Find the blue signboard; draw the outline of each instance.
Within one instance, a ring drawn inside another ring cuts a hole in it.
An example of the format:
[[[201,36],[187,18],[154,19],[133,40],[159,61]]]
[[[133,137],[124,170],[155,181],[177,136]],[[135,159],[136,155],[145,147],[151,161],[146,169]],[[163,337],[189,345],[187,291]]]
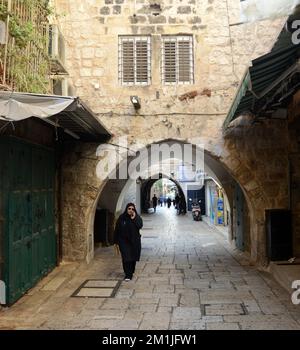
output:
[[[223,224],[224,222],[224,202],[222,198],[218,198],[217,207],[217,214],[218,224]]]

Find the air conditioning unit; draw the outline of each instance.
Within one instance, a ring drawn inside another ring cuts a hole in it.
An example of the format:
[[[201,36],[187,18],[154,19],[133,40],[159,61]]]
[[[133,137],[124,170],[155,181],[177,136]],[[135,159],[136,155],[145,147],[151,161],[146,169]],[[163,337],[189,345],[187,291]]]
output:
[[[52,81],[52,91],[54,95],[65,96],[75,96],[76,94],[75,89],[72,84],[69,83],[67,78],[53,78]]]
[[[49,53],[51,60],[51,73],[57,75],[67,75],[68,73],[65,67],[65,42],[64,38],[57,25],[53,24],[49,25]]]

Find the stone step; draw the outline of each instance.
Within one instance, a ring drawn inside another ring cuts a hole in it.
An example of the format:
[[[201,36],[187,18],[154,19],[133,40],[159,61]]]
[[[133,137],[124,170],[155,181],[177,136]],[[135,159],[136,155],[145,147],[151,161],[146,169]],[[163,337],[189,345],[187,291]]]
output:
[[[273,275],[277,282],[285,289],[291,294],[294,290],[290,287],[292,286],[292,282],[296,280],[300,280],[300,265],[296,264],[282,265],[278,265],[284,262],[271,262],[270,265],[270,271]]]

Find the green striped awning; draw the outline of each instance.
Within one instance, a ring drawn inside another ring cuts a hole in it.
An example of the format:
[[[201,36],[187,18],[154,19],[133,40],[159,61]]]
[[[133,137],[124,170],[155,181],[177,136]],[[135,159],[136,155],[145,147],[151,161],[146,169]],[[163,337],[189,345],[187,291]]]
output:
[[[288,47],[282,48],[271,52],[252,61],[252,65],[244,76],[240,85],[237,93],[222,127],[226,128],[230,122],[240,115],[247,113],[255,113],[255,105],[259,100],[267,95],[270,91],[284,80],[288,72],[290,72],[292,67],[295,66],[300,56],[300,45],[290,45]]]
[[[239,107],[239,105],[241,101],[245,96],[249,88],[249,85],[251,81],[249,69],[248,69],[243,78],[241,83],[239,87],[236,95],[226,119],[224,123],[226,126],[234,119],[235,119],[236,112]]]

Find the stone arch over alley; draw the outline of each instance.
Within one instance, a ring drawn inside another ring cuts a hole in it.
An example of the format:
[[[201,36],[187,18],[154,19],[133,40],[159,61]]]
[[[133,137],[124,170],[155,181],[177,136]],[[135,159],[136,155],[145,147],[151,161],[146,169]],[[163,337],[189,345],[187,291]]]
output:
[[[252,263],[266,263],[265,220],[265,209],[288,208],[287,136],[284,125],[266,123],[252,126],[247,130],[240,130],[238,134],[224,138],[222,127],[240,82],[250,61],[268,52],[272,47],[285,22],[283,18],[239,25],[239,0],[219,0],[208,7],[205,1],[196,5],[188,3],[188,12],[183,12],[182,2],[176,1],[164,8],[161,16],[153,17],[150,7],[130,0],[117,6],[117,12],[109,5],[92,1],[84,4],[78,0],[70,2],[58,1],[58,8],[68,13],[66,17],[57,21],[67,41],[69,82],[85,100],[98,118],[115,135],[110,143],[115,143],[119,137],[126,136],[130,148],[139,143],[151,144],[171,139],[189,143],[197,136],[205,146],[207,166],[219,180],[232,204],[235,196],[233,186],[240,187],[248,207],[249,231],[251,239],[248,249]],[[94,174],[100,158],[96,156],[97,145],[78,146],[65,153],[64,168],[65,185],[63,199],[63,258],[68,259],[85,259],[89,262],[93,257],[93,227],[96,208],[104,192],[111,194],[108,202],[103,204],[113,216],[121,207],[120,193],[131,186],[124,180],[99,181]],[[193,44],[194,66],[194,77],[190,84],[163,84],[160,68],[163,60],[161,48],[166,36],[179,36],[181,32],[188,33]],[[128,37],[146,36],[151,48],[149,52],[149,68],[151,65],[151,78],[148,85],[124,85],[120,79],[120,56],[122,40]],[[137,96],[140,101],[140,108],[136,111],[129,96]],[[89,16],[95,12],[100,13],[100,20]],[[133,20],[136,10],[140,15]],[[93,23],[91,29],[86,23]],[[75,186],[78,191],[74,193]]]
[[[99,201],[114,215],[116,211],[121,191],[128,185],[128,180],[108,180],[100,181],[96,175],[96,169],[99,159],[95,155],[97,151],[97,145],[86,145],[81,148],[77,148],[66,154],[66,161],[68,176],[66,176],[66,189],[64,195],[64,235],[63,242],[64,254],[63,258],[74,260],[85,259],[89,262],[93,257],[93,225],[96,207]],[[260,169],[265,171],[263,178],[255,177],[247,163],[251,164],[251,158],[241,160],[238,152],[232,152],[239,147],[242,151],[240,139],[235,137],[233,142],[229,137],[224,140],[221,154],[216,154],[216,149],[220,149],[220,145],[205,144],[205,169],[213,175],[222,185],[231,203],[233,203],[233,187],[235,183],[240,185],[247,203],[249,219],[249,234],[251,238],[251,243],[249,251],[252,263],[263,263],[265,258],[265,237],[264,232],[265,228],[264,209],[272,207],[272,198],[267,185],[269,177],[265,169]],[[169,139],[158,139],[147,146],[148,150],[153,143],[161,144],[166,143],[170,144],[176,142],[180,144],[189,143],[188,139]],[[247,130],[247,137],[252,137],[263,132],[264,127],[260,126],[251,131]],[[279,151],[278,160],[275,156],[273,161],[284,162],[283,154]],[[76,193],[77,199],[71,189],[76,185],[81,190]],[[284,189],[278,189],[282,192],[281,202],[285,199]],[[254,149],[250,156],[255,157],[256,150]],[[104,195],[108,196],[106,200],[102,199]],[[277,149],[281,148],[277,141]],[[122,168],[122,163],[117,166]],[[262,145],[257,145],[259,149]],[[284,182],[281,187],[285,186]],[[271,166],[271,170],[275,171]]]
[[[141,212],[147,212],[148,206],[144,204],[149,203],[149,202],[151,198],[151,190],[153,186],[159,179],[159,173],[155,174],[154,175],[154,176],[144,180],[142,183],[141,190]],[[185,205],[186,208],[187,206],[187,199],[185,196],[181,186],[179,182],[175,179],[162,172],[161,175],[161,179],[166,179],[172,182],[176,186],[177,190],[177,192],[181,198],[183,198]]]
[[[300,273],[300,99],[299,40],[295,40],[295,21],[300,20],[300,5],[284,15],[275,11],[271,16],[243,19],[244,15],[253,11],[254,0],[161,0],[157,2],[142,0],[26,0],[2,0],[2,26],[5,30],[1,51],[0,148],[0,328],[83,329],[204,329],[300,328],[300,315],[293,290]],[[122,279],[128,275],[118,250],[113,245],[113,235],[116,219],[129,201],[135,203],[144,223],[141,229],[141,257],[130,281]],[[14,19],[22,26],[33,26],[35,30],[21,44],[10,25]],[[176,211],[169,203],[175,197],[176,187],[166,179],[173,181],[186,205]],[[32,54],[32,48],[42,37],[44,44],[37,47],[39,59],[19,65]],[[202,221],[194,217],[192,202],[200,203]],[[152,209],[154,193],[168,205]],[[192,158],[185,159],[185,145],[191,146]],[[198,150],[203,156],[203,164],[196,161]],[[284,294],[271,276],[287,289]],[[273,0],[283,4],[294,0]],[[194,175],[189,179],[183,168]]]

